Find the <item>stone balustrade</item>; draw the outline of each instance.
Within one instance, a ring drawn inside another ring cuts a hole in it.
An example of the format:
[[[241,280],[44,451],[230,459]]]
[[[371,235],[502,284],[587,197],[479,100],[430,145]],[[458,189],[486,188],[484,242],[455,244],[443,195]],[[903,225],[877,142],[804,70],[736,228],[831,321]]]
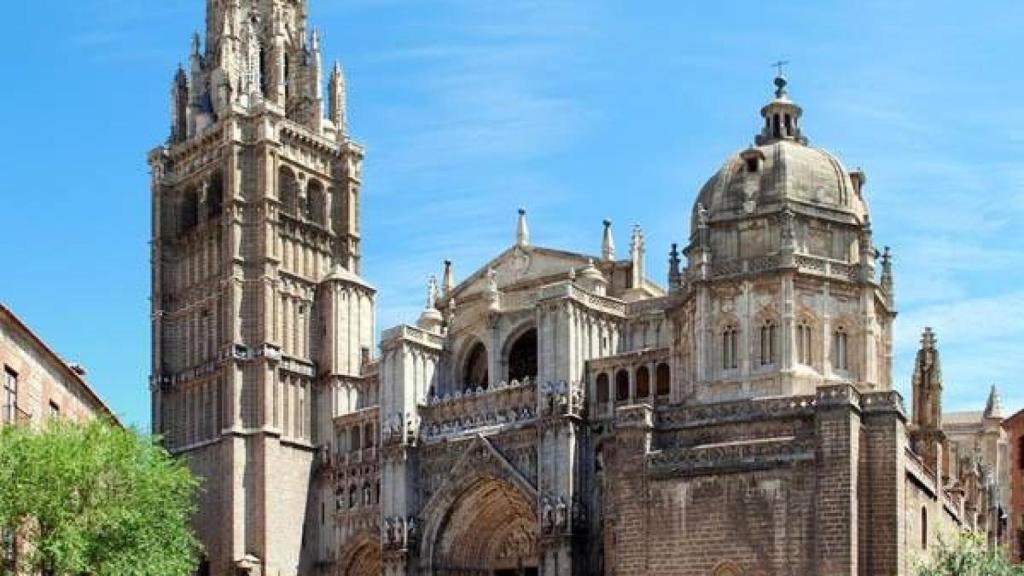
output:
[[[499,383],[487,389],[478,388],[440,397],[431,397],[425,405],[420,407],[420,436],[425,442],[462,434],[468,431],[474,431],[519,422],[533,421],[537,416],[537,387],[535,381],[527,380],[523,382]]]
[[[849,263],[823,257],[804,254],[797,254],[792,257],[792,261],[798,271],[802,273],[832,278],[844,281],[855,282],[861,279],[861,264]],[[742,259],[734,259],[713,262],[710,267],[710,274],[712,278],[719,278],[761,273],[784,267],[784,259],[780,254],[774,254]]]

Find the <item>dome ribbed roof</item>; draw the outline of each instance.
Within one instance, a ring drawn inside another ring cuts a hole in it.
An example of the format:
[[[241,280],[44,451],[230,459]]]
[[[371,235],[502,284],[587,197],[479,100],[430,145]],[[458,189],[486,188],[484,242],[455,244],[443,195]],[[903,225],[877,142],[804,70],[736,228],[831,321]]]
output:
[[[757,144],[732,155],[701,189],[693,209],[691,231],[696,230],[701,209],[708,222],[732,219],[755,213],[774,212],[786,205],[797,210],[802,206],[826,217],[832,216],[841,221],[863,224],[868,210],[858,188],[863,184],[863,174],[857,173],[853,178],[834,155],[822,149],[809,146],[798,125],[802,110],[785,95],[783,80],[775,99],[763,108],[761,113],[765,120],[763,131],[757,138]]]

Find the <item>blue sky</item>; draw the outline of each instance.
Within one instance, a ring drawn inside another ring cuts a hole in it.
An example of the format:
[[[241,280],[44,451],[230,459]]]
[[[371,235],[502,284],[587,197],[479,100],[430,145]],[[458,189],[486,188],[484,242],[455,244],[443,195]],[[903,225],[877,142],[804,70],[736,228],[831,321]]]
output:
[[[416,319],[426,277],[450,257],[462,277],[513,242],[516,207],[527,206],[534,244],[597,252],[603,217],[613,218],[621,255],[634,222],[646,229],[649,273],[663,283],[667,246],[688,236],[688,215],[697,190],[730,153],[749,144],[759,125],[758,108],[770,97],[773,60],[789,59],[790,95],[804,107],[803,129],[813,143],[838,153],[848,167],[864,167],[877,242],[894,247],[898,300],[896,380],[905,396],[918,335],[925,324],[936,328],[943,354],[947,409],[981,409],[989,383],[999,383],[1007,409],[1024,407],[1019,365],[1024,352],[1024,86],[1020,55],[1024,2],[1002,2],[691,2],[311,0],[312,21],[321,28],[326,61],[339,57],[347,72],[352,132],[368,148],[364,194],[365,276],[381,290],[378,315],[382,327]],[[149,194],[145,152],[165,140],[169,123],[167,95],[174,66],[187,56],[190,33],[203,25],[202,0],[38,0],[15,3],[0,43],[6,135],[0,148],[3,160],[0,298],[64,356],[87,365],[93,385],[125,420],[148,427],[149,321]]]

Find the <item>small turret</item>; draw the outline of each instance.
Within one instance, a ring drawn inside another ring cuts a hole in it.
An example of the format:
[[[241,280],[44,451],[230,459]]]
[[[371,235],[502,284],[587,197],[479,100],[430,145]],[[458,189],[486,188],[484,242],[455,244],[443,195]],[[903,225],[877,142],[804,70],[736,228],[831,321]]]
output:
[[[594,294],[604,296],[607,291],[608,282],[604,275],[597,268],[594,264],[593,260],[588,260],[587,266],[582,269],[577,277],[579,282],[584,289]]]
[[[916,356],[912,380],[913,409],[912,420],[912,438],[914,450],[919,454],[930,469],[944,477],[948,475],[948,464],[943,456],[946,451],[946,439],[942,429],[942,377],[940,360],[935,335],[930,327],[926,327],[922,333],[921,346]]]
[[[614,241],[611,227],[613,223],[608,219],[603,220],[602,255],[602,259],[605,261],[614,261],[615,257],[615,252]]]

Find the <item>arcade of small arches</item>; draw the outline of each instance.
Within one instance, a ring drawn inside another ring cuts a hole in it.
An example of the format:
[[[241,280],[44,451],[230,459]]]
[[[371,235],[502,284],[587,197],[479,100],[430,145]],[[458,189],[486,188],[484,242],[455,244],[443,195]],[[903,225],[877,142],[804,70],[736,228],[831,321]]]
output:
[[[323,183],[314,177],[303,175],[299,178],[289,167],[281,167],[278,171],[278,198],[281,204],[281,213],[298,218],[303,218],[322,227],[327,227],[330,213],[329,194]]]
[[[594,382],[595,413],[600,416],[610,411],[615,405],[628,404],[640,401],[652,402],[656,399],[667,399],[671,392],[671,369],[666,362],[651,362],[632,367],[622,367],[597,373]]]
[[[214,220],[223,212],[224,190],[224,177],[220,171],[215,171],[195,184],[187,186],[179,199],[178,212],[178,233],[184,233],[207,221]]]
[[[536,327],[528,327],[509,339],[502,355],[501,369],[506,373],[505,381],[510,382],[514,381],[521,382],[537,378],[538,371],[538,344]],[[488,389],[492,381],[489,372],[490,362],[489,353],[486,346],[480,340],[473,340],[464,356],[460,376],[463,390]]]
[[[335,491],[335,510],[339,512],[380,505],[381,488],[379,479],[371,480],[369,476],[364,479],[354,478],[346,485],[338,486]]]

